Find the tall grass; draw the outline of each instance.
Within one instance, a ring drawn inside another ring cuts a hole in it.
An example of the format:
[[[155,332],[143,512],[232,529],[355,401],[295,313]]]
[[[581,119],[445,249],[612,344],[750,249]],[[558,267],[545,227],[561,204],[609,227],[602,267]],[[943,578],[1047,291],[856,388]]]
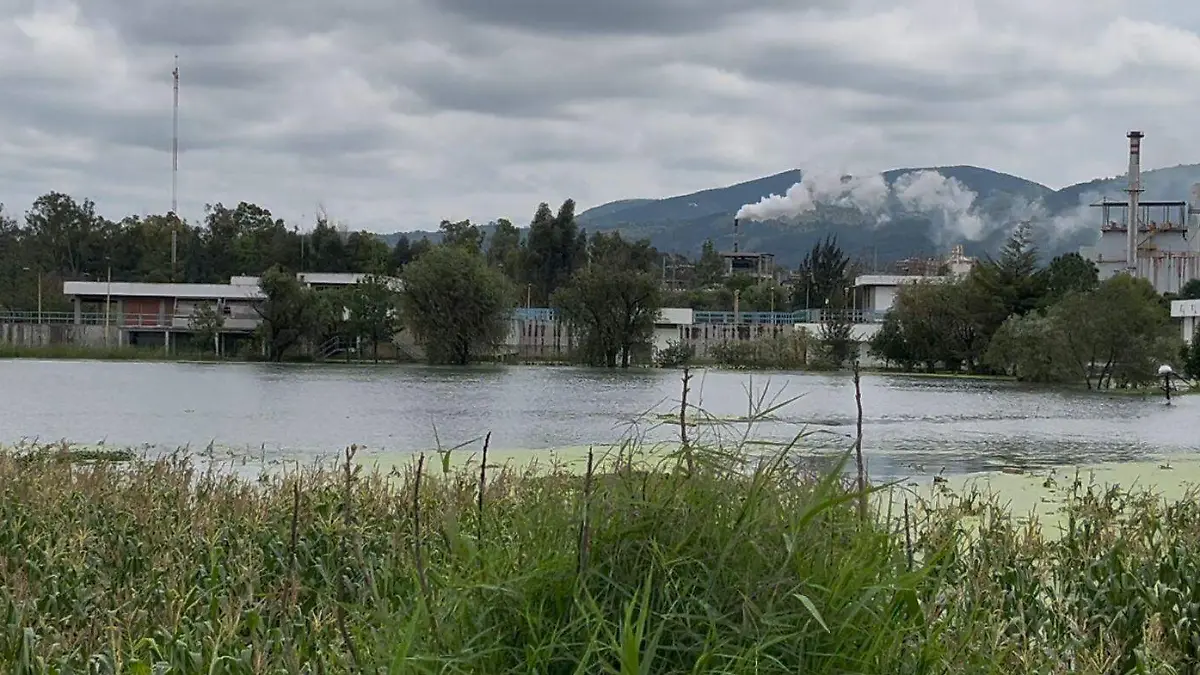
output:
[[[0,455],[0,673],[654,673],[920,673],[1191,672],[1200,607],[1200,507],[1077,487],[1070,502],[1069,532],[1053,543],[976,494],[914,503],[908,518],[863,518],[849,451],[832,471],[814,472],[798,459],[799,443],[768,457],[753,456],[737,443],[717,446],[684,424],[678,451],[653,460],[632,442],[610,456],[590,455],[586,471],[522,470],[479,463],[458,471],[434,454],[387,473],[361,469],[351,447],[336,466],[301,467],[248,480],[181,455],[119,463],[63,461],[62,453],[30,451]]]

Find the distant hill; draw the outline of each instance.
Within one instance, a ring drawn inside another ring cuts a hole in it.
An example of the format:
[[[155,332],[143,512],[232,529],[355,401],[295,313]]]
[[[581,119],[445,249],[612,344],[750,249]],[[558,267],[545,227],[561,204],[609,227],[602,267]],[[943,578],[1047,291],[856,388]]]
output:
[[[877,212],[869,213],[838,203],[818,203],[814,209],[789,219],[764,222],[742,219],[740,250],[773,252],[779,265],[796,266],[816,241],[832,234],[850,255],[882,264],[908,256],[944,254],[953,244],[963,244],[969,255],[995,255],[1016,223],[1026,219],[1035,223],[1039,244],[1046,257],[1076,250],[1097,240],[1099,214],[1086,205],[1104,196],[1123,198],[1124,176],[1096,179],[1056,190],[1019,177],[974,166],[947,166],[890,170],[880,175],[890,195]],[[659,250],[696,255],[704,241],[711,238],[721,251],[733,246],[733,219],[739,209],[771,195],[784,195],[797,183],[803,184],[804,171],[793,170],[732,185],[659,199],[624,199],[591,208],[577,215],[581,226],[591,231],[617,231],[634,238],[648,237]],[[1191,185],[1200,181],[1200,165],[1185,165],[1143,172],[1146,199],[1189,200]],[[918,195],[910,186],[921,171],[935,171],[949,181],[944,184],[932,183]],[[407,237],[439,240],[437,232],[412,232]],[[393,245],[398,233],[381,237]],[[907,203],[899,195],[907,189]]]

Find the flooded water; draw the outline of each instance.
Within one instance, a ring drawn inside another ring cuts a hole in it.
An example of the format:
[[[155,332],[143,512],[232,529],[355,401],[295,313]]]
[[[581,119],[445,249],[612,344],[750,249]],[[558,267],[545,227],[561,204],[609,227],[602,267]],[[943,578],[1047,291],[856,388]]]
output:
[[[0,361],[0,444],[30,439],[164,449],[217,447],[223,451],[275,458],[325,458],[353,442],[380,456],[458,445],[492,433],[493,449],[543,451],[617,442],[634,429],[653,441],[677,438],[679,428],[662,425],[655,415],[678,414],[681,387],[677,370],[617,372],[545,367],[448,368],[40,361]],[[873,476],[976,472],[1009,465],[1030,468],[1175,456],[1200,450],[1200,397],[1179,397],[1170,408],[1159,398],[1052,391],[999,382],[868,375],[862,379],[864,449]],[[755,438],[785,440],[803,431],[810,434],[799,445],[818,454],[849,446],[855,433],[856,411],[853,383],[847,375],[702,371],[695,373],[690,400],[717,417],[746,416],[752,397],[764,405],[800,396],[753,430]],[[743,434],[746,425],[731,425],[721,433]]]

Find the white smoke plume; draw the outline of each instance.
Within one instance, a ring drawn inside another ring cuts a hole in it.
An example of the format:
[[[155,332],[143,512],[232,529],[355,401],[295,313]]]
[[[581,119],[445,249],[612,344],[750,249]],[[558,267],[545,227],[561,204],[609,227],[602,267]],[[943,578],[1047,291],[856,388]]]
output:
[[[755,203],[744,205],[737,213],[738,218],[748,220],[793,222],[823,206],[855,209],[876,225],[888,222],[891,212],[920,215],[930,220],[933,227],[932,235],[940,244],[983,240],[998,231],[1009,232],[1020,222],[1032,221],[1053,240],[1059,240],[1085,229],[1098,229],[1097,213],[1087,205],[1099,198],[1099,193],[1083,194],[1077,206],[1053,214],[1041,200],[1004,199],[986,202],[959,180],[946,176],[936,170],[925,169],[903,173],[889,186],[882,174],[859,176],[817,171],[806,172],[801,182],[794,185],[783,195],[770,195]]]
[[[806,172],[801,182],[795,184],[783,195],[770,195],[753,204],[744,205],[737,213],[737,218],[762,221],[773,220],[793,220],[804,214],[815,211],[818,205],[852,208],[866,214],[883,218],[888,206],[889,189],[882,175],[878,174],[862,177],[832,173]]]

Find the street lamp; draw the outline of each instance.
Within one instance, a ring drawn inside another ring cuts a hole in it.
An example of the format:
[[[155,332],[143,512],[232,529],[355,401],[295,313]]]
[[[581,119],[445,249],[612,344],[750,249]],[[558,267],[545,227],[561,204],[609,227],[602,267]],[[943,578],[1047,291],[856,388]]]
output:
[[[1166,398],[1167,405],[1170,405],[1171,401],[1171,384],[1170,380],[1174,372],[1171,366],[1167,364],[1162,364],[1158,369],[1158,375],[1163,378],[1163,388]]]
[[[40,268],[37,271],[37,323],[41,325],[43,318],[42,274]],[[29,267],[24,267],[23,270],[27,272],[34,271]]]

